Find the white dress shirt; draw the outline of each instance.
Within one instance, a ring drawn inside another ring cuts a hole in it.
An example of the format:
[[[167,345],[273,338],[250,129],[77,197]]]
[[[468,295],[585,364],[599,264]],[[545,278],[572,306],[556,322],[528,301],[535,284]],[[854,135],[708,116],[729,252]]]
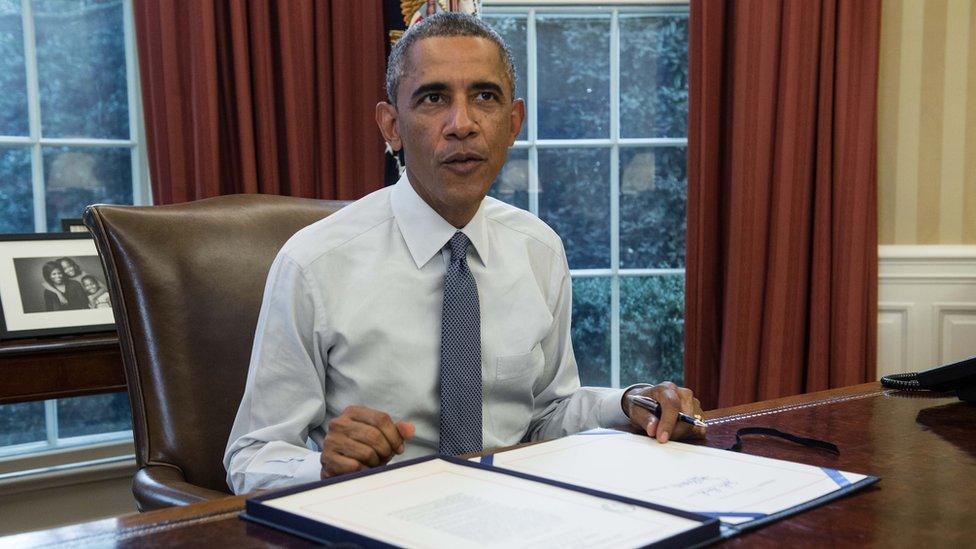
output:
[[[224,459],[230,487],[238,493],[320,479],[320,450],[329,422],[350,405],[362,405],[388,413],[395,420],[412,421],[416,427],[415,437],[406,442],[400,460],[438,451],[440,345],[443,281],[449,260],[448,241],[457,230],[419,197],[404,175],[396,185],[375,192],[295,234],[285,245],[271,267],[257,327],[245,392],[229,440]],[[581,387],[570,336],[572,283],[561,239],[537,217],[489,197],[462,231],[469,237],[468,264],[478,286],[481,317],[483,399],[483,438],[485,449],[532,439],[553,438],[595,427],[628,423],[620,405],[622,390]]]

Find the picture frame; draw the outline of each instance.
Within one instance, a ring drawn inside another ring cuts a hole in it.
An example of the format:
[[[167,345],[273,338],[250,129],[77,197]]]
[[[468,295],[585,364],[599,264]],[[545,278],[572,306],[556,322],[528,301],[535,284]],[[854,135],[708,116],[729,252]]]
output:
[[[114,314],[108,294],[106,278],[91,233],[72,233],[0,234],[0,340],[47,336],[80,334],[113,330],[115,326]]]
[[[67,233],[88,233],[89,229],[84,223],[82,218],[61,218],[60,223],[62,232]]]

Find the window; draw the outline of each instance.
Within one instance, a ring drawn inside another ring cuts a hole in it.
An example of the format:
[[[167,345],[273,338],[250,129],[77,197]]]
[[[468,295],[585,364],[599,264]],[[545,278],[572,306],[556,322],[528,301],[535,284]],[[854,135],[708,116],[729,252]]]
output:
[[[573,279],[573,340],[583,384],[619,387],[640,381],[669,379],[679,384],[683,377],[683,321],[686,179],[688,6],[587,6],[569,7],[487,5],[483,15],[513,48],[518,76],[517,95],[526,99],[528,119],[490,195],[537,214],[563,238]]]
[[[0,233],[60,232],[62,218],[80,218],[86,205],[94,203],[149,203],[146,163],[140,137],[141,124],[131,6],[131,0],[0,0]],[[131,438],[131,422],[126,394],[120,393],[0,406],[0,456],[99,441]]]

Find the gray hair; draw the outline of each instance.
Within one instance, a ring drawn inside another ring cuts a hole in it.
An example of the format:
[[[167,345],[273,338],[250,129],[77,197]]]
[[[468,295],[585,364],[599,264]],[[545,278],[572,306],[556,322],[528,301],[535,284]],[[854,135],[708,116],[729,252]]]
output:
[[[385,85],[388,100],[392,105],[396,106],[396,96],[400,82],[406,72],[407,52],[412,44],[422,39],[436,37],[477,37],[491,41],[497,46],[509,81],[509,91],[513,98],[515,93],[516,76],[511,51],[499,34],[481,19],[457,12],[441,12],[426,18],[410,27],[392,48],[388,62]]]

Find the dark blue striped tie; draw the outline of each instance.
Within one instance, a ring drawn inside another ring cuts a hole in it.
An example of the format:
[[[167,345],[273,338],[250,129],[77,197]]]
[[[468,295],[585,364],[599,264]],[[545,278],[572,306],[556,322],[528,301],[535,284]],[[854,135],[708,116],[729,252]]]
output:
[[[443,302],[440,383],[440,434],[439,453],[451,455],[482,450],[482,384],[480,310],[476,283],[468,267],[466,256],[470,241],[462,232],[456,232],[449,242],[451,259],[445,276]]]

